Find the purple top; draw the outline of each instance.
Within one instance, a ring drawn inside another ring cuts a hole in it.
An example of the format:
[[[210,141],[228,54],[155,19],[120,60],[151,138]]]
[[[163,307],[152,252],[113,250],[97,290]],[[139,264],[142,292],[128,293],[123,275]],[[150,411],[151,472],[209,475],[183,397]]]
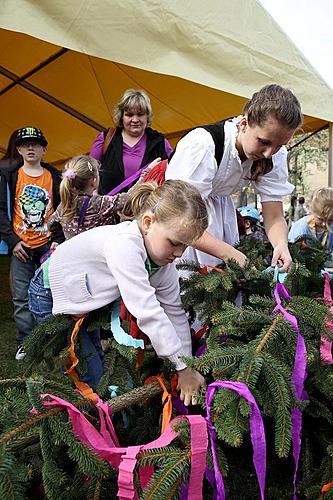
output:
[[[140,140],[132,147],[128,145],[123,141],[123,155],[124,175],[125,179],[132,175],[139,169],[146,147],[147,137],[145,133]],[[101,132],[96,138],[90,151],[89,155],[97,160],[101,161],[102,157],[104,138],[103,132]],[[173,149],[166,138],[164,140],[166,154],[169,156]]]

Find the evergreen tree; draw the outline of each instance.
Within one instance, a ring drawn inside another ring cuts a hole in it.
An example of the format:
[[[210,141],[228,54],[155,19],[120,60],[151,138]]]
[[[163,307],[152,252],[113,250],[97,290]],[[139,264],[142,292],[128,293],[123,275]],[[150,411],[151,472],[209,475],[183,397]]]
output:
[[[294,408],[301,408],[303,416],[302,445],[297,481],[299,498],[318,499],[322,487],[333,479],[332,399],[333,395],[332,366],[323,364],[320,357],[321,336],[333,341],[327,320],[333,318],[323,298],[324,279],[319,274],[330,254],[316,243],[312,248],[297,244],[291,245],[294,262],[284,284],[293,300],[283,302],[285,309],[296,318],[307,349],[307,376],[305,388],[309,398],[305,401],[296,400],[291,380],[297,337],[295,330],[280,312],[272,316],[275,305],[273,274],[264,272],[270,257],[270,248],[268,243],[245,241],[242,248],[251,259],[243,270],[235,263],[205,272],[189,264],[182,266],[193,271],[192,277],[182,283],[185,307],[194,312],[207,327],[204,336],[196,341],[196,349],[205,342],[205,354],[187,360],[188,365],[203,373],[208,383],[218,380],[243,382],[248,386],[259,406],[264,420],[267,444],[267,468],[266,497],[272,499],[292,498],[293,486],[292,428],[291,413]],[[89,498],[100,499],[115,498],[117,494],[117,472],[74,437],[68,415],[60,408],[44,408],[39,395],[49,392],[70,402],[80,409],[93,425],[98,425],[98,413],[94,405],[74,391],[70,380],[62,374],[73,321],[65,317],[51,320],[37,327],[26,343],[28,357],[21,378],[0,380],[0,444],[1,448],[0,483],[1,499],[46,498]],[[106,370],[97,392],[108,402],[114,413],[113,420],[121,446],[142,444],[159,437],[162,408],[160,390],[157,381],[142,387],[147,376],[164,372],[167,380],[172,371],[167,363],[162,364],[151,352],[146,353],[141,370],[136,369],[137,352],[111,341],[106,361]],[[249,435],[250,408],[245,400],[229,390],[219,389],[215,394],[211,410],[212,421],[216,430],[218,459],[229,498],[259,498],[259,490],[255,479]],[[178,498],[183,484],[189,476],[191,459],[190,434],[186,420],[176,423],[179,435],[172,445],[139,453],[137,467],[153,465],[155,472],[148,489],[142,491],[137,470],[135,474],[135,486],[141,499]],[[100,324],[106,329],[107,308],[90,315],[90,329]],[[191,410],[206,416],[205,397],[203,392],[198,407]],[[204,482],[204,498],[212,498],[213,493],[209,484]],[[118,397],[111,399],[109,382],[118,388]],[[209,468],[213,469],[211,450],[207,456]],[[333,489],[325,494],[325,500],[333,496]],[[81,355],[80,364],[84,372],[84,360]],[[31,407],[39,413],[31,415]]]

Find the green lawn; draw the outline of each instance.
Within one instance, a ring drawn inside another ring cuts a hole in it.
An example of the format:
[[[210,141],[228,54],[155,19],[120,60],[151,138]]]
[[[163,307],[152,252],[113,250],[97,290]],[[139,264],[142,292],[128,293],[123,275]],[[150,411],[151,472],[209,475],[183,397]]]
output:
[[[22,362],[17,362],[15,359],[17,331],[12,317],[13,311],[11,296],[9,286],[9,257],[0,255],[0,274],[2,277],[0,283],[0,297],[1,339],[0,362],[0,378],[12,378],[18,376],[23,370],[23,366]]]

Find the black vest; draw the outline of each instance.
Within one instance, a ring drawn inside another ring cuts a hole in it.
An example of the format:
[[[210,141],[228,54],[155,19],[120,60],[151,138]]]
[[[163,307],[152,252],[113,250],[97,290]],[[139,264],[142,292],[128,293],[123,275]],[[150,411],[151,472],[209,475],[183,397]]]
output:
[[[123,148],[123,141],[121,133],[122,129],[121,128],[117,128],[105,154],[102,159],[101,166],[101,178],[99,190],[100,194],[106,194],[114,188],[124,181]],[[148,127],[145,131],[147,135],[147,142],[145,152],[140,166],[138,164],[138,169],[153,161],[155,158],[160,157],[165,160],[168,157],[165,150],[164,135]],[[126,191],[131,187],[130,185],[121,191],[122,192]]]
[[[205,125],[195,128],[202,128],[208,131],[211,135],[214,142],[215,148],[215,157],[218,168],[222,160],[224,149],[225,134],[224,127],[226,121],[232,120],[232,118],[228,118],[209,125]],[[262,175],[271,171],[273,167],[273,162],[271,158],[266,159],[258,160],[253,161],[251,168],[251,176],[255,172],[259,165],[262,164],[264,173]],[[177,149],[175,148],[169,157],[169,162]],[[192,129],[191,129],[182,136],[182,138],[189,133]]]

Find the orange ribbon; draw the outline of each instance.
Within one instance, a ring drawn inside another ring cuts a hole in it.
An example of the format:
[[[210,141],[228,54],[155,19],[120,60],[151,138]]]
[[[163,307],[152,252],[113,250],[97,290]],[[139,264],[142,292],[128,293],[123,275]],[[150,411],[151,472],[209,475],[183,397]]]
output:
[[[324,485],[321,490],[322,494],[320,498],[323,498],[326,492],[330,490],[331,489],[333,485],[333,481],[331,482],[330,482]]]
[[[165,430],[171,419],[172,411],[172,397],[165,386],[162,377],[158,376],[152,376],[147,379],[146,379],[144,383],[145,385],[155,380],[157,381],[163,390],[162,399],[162,403],[164,403],[163,411],[162,416],[162,425],[161,432],[163,433]]]
[[[70,377],[74,383],[76,387],[80,392],[84,398],[91,400],[96,405],[98,401],[98,397],[87,383],[80,381],[77,373],[75,370],[75,368],[79,362],[79,360],[75,354],[74,343],[77,336],[79,332],[81,326],[86,316],[85,314],[77,319],[71,334],[71,341],[68,350],[69,355],[64,362],[66,368],[66,372]],[[66,367],[69,366],[69,368]]]
[[[220,273],[221,273],[225,272],[221,269],[211,265],[207,265],[205,266],[200,268],[199,271],[200,274],[207,275],[209,273],[208,268],[212,269]]]

